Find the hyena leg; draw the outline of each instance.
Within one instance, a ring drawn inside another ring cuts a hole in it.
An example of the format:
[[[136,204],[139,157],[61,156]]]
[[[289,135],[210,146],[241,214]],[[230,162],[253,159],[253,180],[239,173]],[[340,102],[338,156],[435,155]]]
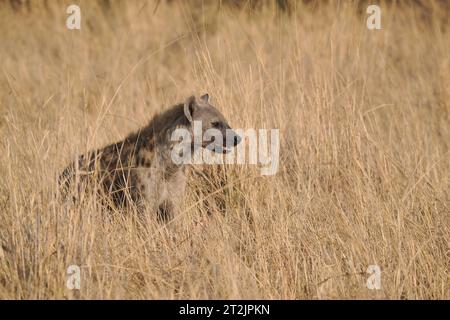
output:
[[[175,208],[174,204],[170,201],[168,200],[164,200],[158,205],[157,212],[157,217],[158,221],[164,222],[168,222],[174,218],[175,214],[174,212]]]

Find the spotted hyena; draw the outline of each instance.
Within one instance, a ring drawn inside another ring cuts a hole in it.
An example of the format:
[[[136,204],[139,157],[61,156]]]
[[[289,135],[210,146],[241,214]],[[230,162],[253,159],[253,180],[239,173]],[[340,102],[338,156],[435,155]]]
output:
[[[134,204],[140,211],[153,212],[162,220],[167,220],[171,218],[180,210],[186,186],[186,163],[179,163],[173,160],[173,151],[178,142],[171,139],[173,132],[177,129],[182,129],[193,134],[193,124],[200,122],[202,126],[202,137],[206,130],[213,128],[218,130],[222,133],[223,141],[204,141],[199,145],[192,140],[189,147],[194,153],[196,148],[206,148],[213,142],[218,148],[213,149],[217,152],[227,152],[227,141],[232,141],[232,146],[236,146],[241,139],[230,127],[224,116],[213,106],[209,102],[209,95],[205,94],[199,98],[193,96],[188,98],[185,102],[174,106],[162,113],[155,116],[147,126],[130,135],[123,140],[100,149],[94,150],[78,157],[78,160],[68,166],[60,176],[60,183],[63,193],[77,199],[83,191],[86,192],[86,186],[94,186],[99,194],[113,206],[122,207]]]

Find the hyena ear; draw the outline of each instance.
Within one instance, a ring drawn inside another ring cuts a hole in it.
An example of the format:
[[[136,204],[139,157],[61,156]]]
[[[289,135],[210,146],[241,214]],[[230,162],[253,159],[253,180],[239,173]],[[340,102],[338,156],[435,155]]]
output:
[[[203,95],[199,98],[202,100],[206,103],[209,103],[209,94],[207,93]]]
[[[191,122],[193,121],[193,113],[196,105],[195,98],[194,96],[190,96],[186,101],[184,105],[184,113],[187,119]]]

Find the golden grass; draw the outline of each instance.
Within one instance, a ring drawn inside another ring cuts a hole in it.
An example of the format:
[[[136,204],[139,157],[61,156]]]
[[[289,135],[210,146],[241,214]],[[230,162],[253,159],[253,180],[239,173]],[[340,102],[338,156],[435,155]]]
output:
[[[245,10],[204,2],[174,2],[113,1],[110,9],[103,9],[96,1],[81,1],[82,31],[72,31],[65,29],[66,8],[71,1],[32,2],[31,11],[12,11],[6,2],[0,3],[0,242],[0,299],[121,298],[146,299],[214,298],[315,299],[355,298],[372,299],[449,299],[450,172],[449,167],[450,35],[445,11],[433,10],[424,17],[417,7],[382,5],[382,31],[367,31],[365,10],[358,15],[356,5],[348,0],[312,8],[299,2],[290,14],[279,14],[271,4],[255,10]],[[281,140],[280,171],[274,176],[261,177],[256,166],[228,166],[209,181],[193,178],[183,215],[179,218],[182,228],[175,236],[154,220],[146,226],[136,225],[133,212],[109,212],[101,208],[94,196],[75,208],[67,209],[55,198],[57,175],[77,154],[121,139],[144,124],[159,110],[184,100],[188,95],[209,92],[213,102],[237,128],[279,128]],[[378,263],[382,270],[380,291],[366,289],[367,266]],[[66,287],[68,265],[81,265],[81,290],[70,291]],[[207,208],[213,213],[205,220]]]

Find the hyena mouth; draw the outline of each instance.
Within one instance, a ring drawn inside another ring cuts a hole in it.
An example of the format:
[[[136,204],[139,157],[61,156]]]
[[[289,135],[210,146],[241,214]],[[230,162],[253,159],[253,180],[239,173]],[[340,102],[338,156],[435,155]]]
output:
[[[205,146],[206,148],[207,149],[214,152],[219,153],[227,154],[227,153],[231,152],[231,148],[225,146],[212,144],[209,144]]]

